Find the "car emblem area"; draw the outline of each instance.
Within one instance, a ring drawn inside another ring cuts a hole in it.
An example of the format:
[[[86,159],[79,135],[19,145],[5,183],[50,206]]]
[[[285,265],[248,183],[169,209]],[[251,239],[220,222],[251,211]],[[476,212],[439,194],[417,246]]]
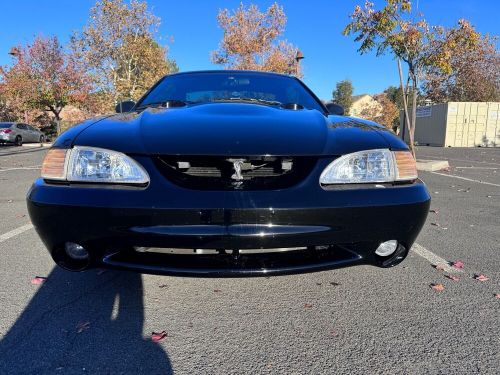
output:
[[[228,159],[229,162],[233,163],[233,168],[234,172],[231,176],[232,179],[241,183],[244,178],[242,174],[242,170],[246,161],[245,159]]]

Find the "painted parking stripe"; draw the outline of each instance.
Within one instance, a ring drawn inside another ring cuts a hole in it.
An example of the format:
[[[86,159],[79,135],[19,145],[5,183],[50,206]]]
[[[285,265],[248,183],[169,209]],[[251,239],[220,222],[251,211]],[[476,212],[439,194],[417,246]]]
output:
[[[458,272],[462,272],[462,270],[449,266],[449,262],[422,246],[416,243],[415,242],[410,250],[430,262],[433,266],[442,265],[444,271],[450,273]]]
[[[435,172],[429,172],[431,173],[442,176],[446,176],[447,177],[460,179],[472,182],[480,183],[482,184],[489,185],[493,186],[500,187],[500,184],[496,184],[484,181],[477,180],[464,177],[460,176],[452,175],[443,173]]]
[[[30,167],[19,167],[7,168],[1,169],[0,167],[0,172],[14,171],[17,170],[37,170],[41,169],[41,166],[32,166]]]
[[[480,167],[466,166],[462,167],[458,166],[459,167],[453,167],[456,169],[478,169],[495,170],[500,169],[500,167]]]
[[[476,163],[487,164],[496,165],[500,165],[500,163],[496,162],[491,162],[472,160],[461,159],[447,158],[443,157],[429,156],[418,154],[419,158],[426,159],[439,160],[443,160],[445,159],[449,161],[455,161],[464,162],[472,164]]]
[[[29,224],[24,225],[15,229],[0,235],[0,243],[5,241],[15,236],[25,232],[33,228],[33,226],[30,222]]]

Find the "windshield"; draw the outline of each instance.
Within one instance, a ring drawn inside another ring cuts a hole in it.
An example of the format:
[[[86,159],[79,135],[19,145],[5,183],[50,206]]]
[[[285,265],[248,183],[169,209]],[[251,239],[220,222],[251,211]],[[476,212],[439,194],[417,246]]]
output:
[[[325,110],[316,98],[297,80],[291,77],[251,72],[201,72],[167,76],[146,95],[136,106],[139,107],[166,102],[177,101],[188,103],[201,103],[223,101],[247,101],[270,105],[291,104],[298,104],[307,109],[316,109],[324,113]]]
[[[13,124],[14,123],[0,123],[0,128],[10,128]]]

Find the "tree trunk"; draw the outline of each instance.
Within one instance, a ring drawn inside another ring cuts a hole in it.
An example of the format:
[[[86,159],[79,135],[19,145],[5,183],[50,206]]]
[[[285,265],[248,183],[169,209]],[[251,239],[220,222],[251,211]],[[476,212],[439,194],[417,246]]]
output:
[[[404,140],[405,127],[408,131],[410,142],[410,149],[415,159],[415,152],[414,147],[413,134],[411,130],[411,126],[409,116],[407,97],[406,95],[407,87],[405,88],[403,81],[403,75],[400,58],[398,60],[398,68],[400,80],[401,90],[403,99],[404,113],[404,121],[402,135],[403,142]]]
[[[61,120],[58,114],[55,116],[56,126],[57,135],[58,137],[61,133]]]

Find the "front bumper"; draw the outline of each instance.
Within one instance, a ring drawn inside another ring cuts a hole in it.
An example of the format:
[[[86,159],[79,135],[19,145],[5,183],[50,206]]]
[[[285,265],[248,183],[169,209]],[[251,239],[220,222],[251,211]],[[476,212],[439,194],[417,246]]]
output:
[[[425,221],[431,200],[424,184],[418,181],[410,185],[388,186],[381,188],[367,186],[354,188],[340,187],[329,191],[305,184],[279,191],[194,191],[152,182],[147,188],[122,188],[85,185],[57,186],[37,179],[28,194],[28,208],[32,222],[55,261],[66,268],[108,267],[129,269],[149,273],[181,275],[228,276],[264,275],[303,272],[361,263],[381,265],[381,260],[373,253],[381,242],[396,239],[400,245],[400,253],[405,255],[415,240]],[[217,249],[222,253],[215,255],[176,255],[136,252],[133,247],[150,248]],[[90,261],[84,264],[72,264],[65,254],[64,245],[67,241],[83,245],[90,252]],[[303,248],[299,251],[267,254],[238,255],[238,249]]]

